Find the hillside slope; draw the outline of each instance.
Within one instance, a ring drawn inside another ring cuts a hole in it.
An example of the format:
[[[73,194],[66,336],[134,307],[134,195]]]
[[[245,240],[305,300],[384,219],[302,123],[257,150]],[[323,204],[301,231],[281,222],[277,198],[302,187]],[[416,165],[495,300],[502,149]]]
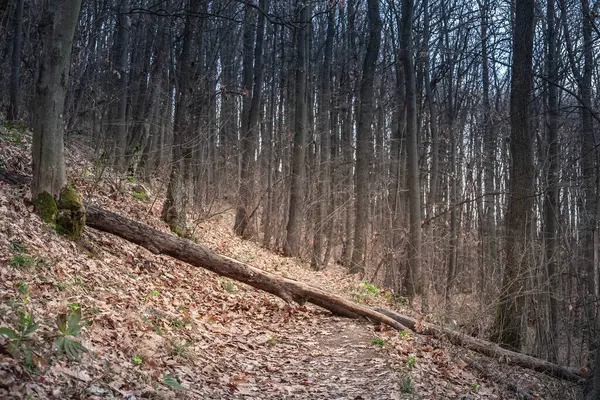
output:
[[[0,398],[65,399],[157,398],[208,399],[442,399],[578,398],[578,387],[527,370],[507,366],[436,339],[382,329],[366,322],[343,319],[315,307],[286,305],[278,298],[163,256],[158,256],[119,238],[88,229],[77,243],[55,233],[34,214],[27,187],[0,183],[0,327],[17,327],[19,309],[31,314],[41,325],[27,341],[36,354],[33,366],[27,367],[23,359],[9,354],[6,337],[0,338]],[[329,291],[371,304],[383,304],[387,298],[335,265],[317,274],[298,260],[280,257],[248,241],[239,240],[231,231],[233,215],[224,205],[221,213],[197,223],[196,239],[225,255],[291,278],[306,281]],[[147,202],[136,194],[137,182],[121,182],[108,174],[99,179],[90,151],[82,142],[72,141],[68,150],[69,178],[87,200],[166,232],[168,228],[159,220],[162,198],[151,193]],[[76,361],[52,352],[56,316],[79,308],[83,314],[82,344],[89,350]],[[4,127],[0,133],[0,167],[30,175],[30,135]]]

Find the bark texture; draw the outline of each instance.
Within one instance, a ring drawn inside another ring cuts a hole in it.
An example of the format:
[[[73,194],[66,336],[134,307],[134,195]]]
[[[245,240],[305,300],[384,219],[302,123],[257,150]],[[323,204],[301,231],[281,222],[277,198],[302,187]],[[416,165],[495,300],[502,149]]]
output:
[[[66,181],[63,134],[63,117],[65,98],[69,77],[70,60],[73,38],[81,6],[81,0],[69,0],[56,1],[54,5],[46,9],[39,27],[42,44],[42,54],[40,58],[39,75],[35,93],[33,119],[33,130],[32,157],[33,178],[31,188],[33,200],[41,193],[45,192],[57,198]]]

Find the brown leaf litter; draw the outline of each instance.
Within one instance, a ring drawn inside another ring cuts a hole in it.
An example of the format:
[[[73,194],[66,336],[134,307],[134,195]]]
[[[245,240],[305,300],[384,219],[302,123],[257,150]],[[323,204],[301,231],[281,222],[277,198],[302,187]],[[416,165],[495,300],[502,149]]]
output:
[[[0,339],[0,398],[55,399],[444,399],[578,398],[576,386],[527,370],[506,365],[433,338],[413,334],[403,335],[364,322],[338,318],[316,307],[289,305],[270,295],[163,256],[158,256],[119,238],[90,229],[75,243],[57,234],[34,214],[27,188],[0,183],[0,326],[15,326],[16,311],[24,296],[19,290],[28,285],[29,308],[43,327],[33,337],[36,351],[49,363],[30,370],[6,353],[6,338]],[[287,277],[305,281],[344,296],[370,304],[386,304],[386,298],[361,292],[363,283],[336,265],[321,272],[311,271],[306,264],[271,253],[252,242],[239,239],[232,234],[233,214],[226,212],[199,223],[196,232],[197,239],[222,254]],[[77,142],[68,151],[69,179],[94,203],[165,231],[169,230],[158,216],[162,201],[160,196],[147,203],[130,195],[131,184],[108,175],[99,180],[94,171],[89,148]],[[76,303],[87,323],[81,334],[83,343],[89,350],[79,362],[53,355],[50,348],[54,317]],[[0,158],[7,169],[29,174],[30,137],[24,134],[21,143],[13,143],[0,133]],[[11,266],[17,243],[34,262],[27,269]]]

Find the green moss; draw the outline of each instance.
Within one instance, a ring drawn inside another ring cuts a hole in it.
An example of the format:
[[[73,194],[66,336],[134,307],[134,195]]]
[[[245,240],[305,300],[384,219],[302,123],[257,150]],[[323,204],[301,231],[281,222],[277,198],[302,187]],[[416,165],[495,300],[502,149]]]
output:
[[[138,192],[134,191],[133,193],[132,191],[132,196],[138,199],[146,202],[150,200],[149,199],[146,193],[142,192]]]
[[[80,197],[72,186],[66,185],[61,191],[58,203],[58,207],[59,211],[56,220],[56,229],[58,233],[65,235],[74,240],[81,236],[82,233],[85,226],[85,209]]]
[[[56,201],[52,195],[45,191],[38,195],[34,202],[34,204],[36,211],[43,221],[49,224],[54,225],[58,216],[58,206]]]
[[[72,185],[67,185],[61,190],[58,202],[58,208],[66,210],[76,211],[82,208],[82,201],[80,197]]]
[[[173,224],[169,226],[171,227],[170,228],[171,232],[178,236],[182,238],[186,238],[187,236],[187,234],[186,229],[180,227],[180,226]]]

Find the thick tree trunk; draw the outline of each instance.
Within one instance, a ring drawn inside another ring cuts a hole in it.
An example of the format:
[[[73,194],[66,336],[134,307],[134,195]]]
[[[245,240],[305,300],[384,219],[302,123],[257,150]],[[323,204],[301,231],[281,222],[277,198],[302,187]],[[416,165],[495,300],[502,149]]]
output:
[[[262,12],[258,15],[254,53],[254,58],[252,53],[253,34],[254,9],[247,4],[244,33],[244,86],[243,90],[244,102],[244,109],[242,113],[242,162],[240,178],[238,206],[236,212],[234,230],[238,236],[249,238],[250,234],[248,227],[252,206],[254,183],[253,169],[256,143],[259,127],[259,116],[262,100],[262,89],[264,72],[263,61],[263,50],[265,18]],[[266,0],[261,0],[258,8],[267,12]]]
[[[33,130],[32,157],[33,179],[31,188],[33,200],[40,194],[46,192],[54,197],[58,196],[66,181],[63,134],[63,115],[65,96],[68,82],[71,53],[73,38],[81,6],[81,0],[65,1],[57,1],[56,7],[50,7],[45,10],[39,27],[42,41],[42,55],[40,61],[38,82],[36,86],[33,117]]]
[[[534,174],[530,111],[533,88],[532,69],[532,60],[534,21],[534,0],[524,0],[517,3],[515,28],[513,35],[513,57],[511,91],[511,126],[510,149],[511,158],[508,203],[506,219],[506,263],[500,300],[496,314],[494,337],[497,342],[511,349],[519,350],[523,340],[523,328],[522,323],[527,275],[530,271],[531,253],[531,225],[533,217]]]
[[[547,109],[548,109],[546,138],[547,154],[547,178],[546,193],[544,199],[544,237],[546,272],[546,278],[549,283],[546,298],[548,319],[544,326],[544,331],[540,333],[547,336],[547,351],[548,360],[554,362],[558,361],[558,350],[557,343],[559,332],[558,319],[559,315],[558,298],[560,289],[557,271],[558,240],[557,235],[559,208],[559,188],[558,145],[559,115],[558,89],[556,85],[558,78],[557,45],[555,29],[556,22],[554,0],[547,0],[547,39],[546,73],[548,78],[551,82],[548,87]]]
[[[335,9],[330,9],[329,11],[324,53],[324,63],[321,71],[317,123],[317,134],[320,139],[320,162],[319,179],[317,185],[317,210],[315,211],[314,220],[313,249],[311,259],[311,268],[318,270],[322,268],[325,264],[322,257],[323,249],[323,232],[327,224],[327,204],[330,200],[329,189],[330,169],[331,126],[330,109],[331,95],[330,91],[331,83],[331,61],[333,53],[333,44],[335,29]]]
[[[190,157],[189,144],[185,145],[189,138],[190,123],[188,115],[189,104],[192,95],[191,78],[191,49],[195,31],[194,26],[199,22],[188,16],[185,24],[182,47],[177,66],[177,87],[174,116],[173,141],[173,165],[168,185],[166,199],[162,211],[162,218],[170,227],[174,231],[181,235],[187,234],[187,217],[188,199],[186,187],[189,168],[186,164]],[[196,13],[202,4],[204,0],[191,0],[188,10],[191,14]]]
[[[370,169],[369,165],[370,151],[372,144],[372,132],[374,85],[376,66],[379,53],[381,37],[381,21],[379,11],[379,0],[368,0],[369,40],[364,62],[359,96],[360,102],[357,124],[356,141],[355,200],[356,198],[355,211],[354,244],[351,261],[350,272],[363,274],[366,266],[366,255],[369,212],[369,181]]]
[[[307,77],[308,63],[307,44],[309,32],[309,7],[304,1],[298,0],[299,27],[296,33],[297,39],[297,57],[295,102],[294,137],[291,171],[291,181],[288,224],[286,229],[287,234],[283,252],[288,256],[298,256],[300,252],[300,242],[302,226],[302,211],[304,207],[305,173],[305,163],[308,114],[306,98],[307,88]]]

